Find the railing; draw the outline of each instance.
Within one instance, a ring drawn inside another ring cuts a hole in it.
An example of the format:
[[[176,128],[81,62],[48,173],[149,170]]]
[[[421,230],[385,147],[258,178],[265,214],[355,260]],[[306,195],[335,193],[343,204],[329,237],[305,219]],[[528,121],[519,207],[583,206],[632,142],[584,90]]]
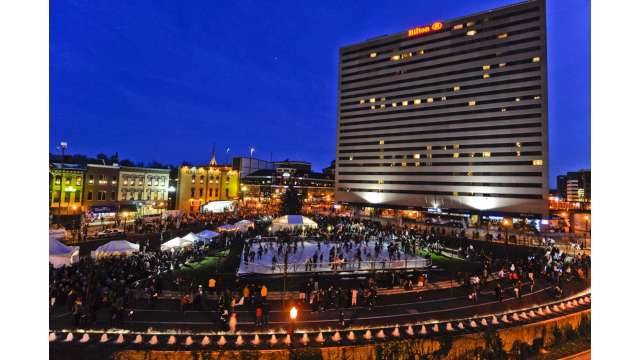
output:
[[[247,273],[274,274],[291,273],[314,272],[353,272],[364,271],[426,268],[432,266],[432,259],[421,258],[419,259],[405,259],[386,261],[353,261],[341,263],[331,262],[325,262],[312,264],[298,263],[285,264],[283,263],[270,264],[272,265],[249,262],[242,262],[240,266],[240,273]]]

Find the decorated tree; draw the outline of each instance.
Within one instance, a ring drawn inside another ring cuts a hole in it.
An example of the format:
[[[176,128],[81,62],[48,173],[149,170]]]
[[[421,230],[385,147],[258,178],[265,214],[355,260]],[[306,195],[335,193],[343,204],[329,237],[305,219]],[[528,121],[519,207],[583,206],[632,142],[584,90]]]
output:
[[[284,215],[296,215],[301,213],[302,203],[297,192],[294,187],[290,184],[285,193],[283,197],[281,208],[281,213]]]

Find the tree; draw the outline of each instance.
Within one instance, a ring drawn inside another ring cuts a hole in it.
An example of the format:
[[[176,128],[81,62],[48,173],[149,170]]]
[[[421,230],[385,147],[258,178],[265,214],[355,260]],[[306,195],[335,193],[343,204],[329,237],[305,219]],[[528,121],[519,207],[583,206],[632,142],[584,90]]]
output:
[[[300,200],[298,193],[293,186],[290,184],[286,191],[284,195],[282,204],[281,211],[283,215],[295,215],[301,213],[302,203]]]

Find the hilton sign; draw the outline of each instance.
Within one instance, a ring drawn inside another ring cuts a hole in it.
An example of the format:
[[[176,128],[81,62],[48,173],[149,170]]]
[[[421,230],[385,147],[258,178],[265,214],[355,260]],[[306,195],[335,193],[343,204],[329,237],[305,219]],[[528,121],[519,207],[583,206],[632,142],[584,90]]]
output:
[[[441,22],[432,23],[434,24],[413,28],[408,30],[407,32],[407,36],[412,37],[426,34],[433,31],[438,31],[442,29],[443,27],[443,23]]]

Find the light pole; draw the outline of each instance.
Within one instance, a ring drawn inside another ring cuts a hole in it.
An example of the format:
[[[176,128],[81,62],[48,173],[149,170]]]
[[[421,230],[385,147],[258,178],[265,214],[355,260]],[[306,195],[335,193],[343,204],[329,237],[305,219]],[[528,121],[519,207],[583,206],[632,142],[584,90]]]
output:
[[[58,224],[60,224],[61,216],[61,208],[63,192],[64,174],[64,153],[68,146],[68,143],[64,141],[60,141],[59,147],[61,151],[61,161],[60,182],[60,188],[58,212]]]

